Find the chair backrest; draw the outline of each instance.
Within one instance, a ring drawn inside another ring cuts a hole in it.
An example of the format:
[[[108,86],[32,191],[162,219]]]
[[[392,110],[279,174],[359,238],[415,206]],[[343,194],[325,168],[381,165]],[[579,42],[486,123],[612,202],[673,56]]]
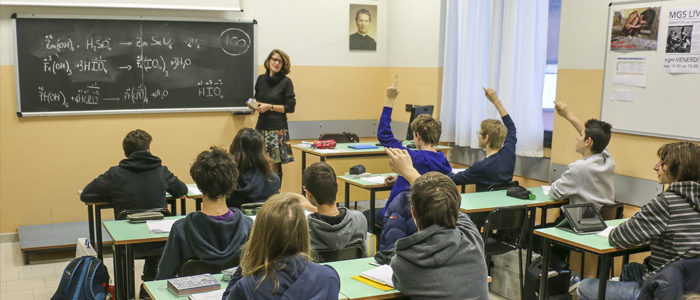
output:
[[[240,256],[236,256],[229,262],[223,265],[214,265],[208,264],[198,259],[190,259],[186,261],[181,264],[176,275],[178,277],[182,277],[203,274],[209,273],[210,274],[216,274],[220,273],[224,270],[238,266],[240,263]]]
[[[126,217],[130,214],[148,212],[159,212],[163,214],[163,216],[171,216],[171,215],[170,211],[166,208],[155,208],[151,209],[133,209],[125,210],[119,213],[118,217],[117,215],[117,220],[126,220]]]
[[[527,231],[529,217],[528,216],[528,208],[524,205],[519,206],[501,207],[491,210],[484,225],[483,236],[482,236],[485,242],[493,230],[497,232],[505,230],[521,229],[520,235],[518,236],[514,246],[521,247],[525,238]]]
[[[519,186],[519,182],[517,181],[511,181],[511,182],[500,184],[491,185],[486,188],[486,191],[492,191],[505,190],[513,186]]]
[[[329,262],[347,260],[359,258],[363,258],[365,252],[363,246],[352,246],[348,247],[338,250],[319,250],[315,251],[323,262]]]
[[[320,134],[319,139],[320,140],[327,140],[332,139],[336,141],[336,143],[356,143],[360,142],[360,140],[357,134],[349,132],[345,132],[341,133],[324,133]]]
[[[599,211],[604,220],[608,220],[621,219],[623,218],[624,208],[624,204],[622,203],[614,203],[616,204],[601,207]]]

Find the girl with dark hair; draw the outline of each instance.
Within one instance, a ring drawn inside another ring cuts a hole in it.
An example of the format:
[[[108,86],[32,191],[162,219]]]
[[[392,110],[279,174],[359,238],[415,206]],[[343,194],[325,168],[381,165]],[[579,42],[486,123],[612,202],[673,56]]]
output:
[[[339,276],[333,268],[312,262],[308,226],[300,200],[297,195],[289,193],[274,195],[261,207],[254,223],[250,238],[241,257],[241,264],[233,275],[222,299],[236,300],[249,299],[338,299],[340,284]]]
[[[268,56],[264,63],[266,73],[259,76],[255,86],[255,96],[258,107],[247,106],[258,112],[259,116],[255,129],[262,135],[265,142],[267,155],[272,159],[275,164],[277,173],[281,182],[282,176],[282,165],[294,161],[291,147],[286,114],[294,112],[296,103],[294,88],[291,79],[286,76],[290,73],[291,67],[289,56],[279,49],[274,49]]]
[[[229,207],[241,208],[242,204],[257,202],[263,202],[273,195],[278,193],[280,189],[280,178],[274,172],[274,167],[269,157],[267,157],[265,152],[266,146],[262,135],[253,129],[249,128],[242,128],[235,137],[230,147],[229,151],[237,165],[237,168],[240,175],[238,178],[236,188],[227,198],[226,202]]]

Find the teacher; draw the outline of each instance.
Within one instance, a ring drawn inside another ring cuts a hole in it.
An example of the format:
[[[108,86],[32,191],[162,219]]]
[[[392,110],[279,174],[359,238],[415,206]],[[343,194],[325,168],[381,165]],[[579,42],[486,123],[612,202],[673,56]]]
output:
[[[263,137],[266,147],[266,153],[275,164],[275,170],[281,181],[283,176],[282,165],[294,161],[288,129],[287,113],[294,113],[296,102],[294,88],[291,79],[285,76],[290,73],[291,63],[288,55],[279,49],[273,49],[263,64],[267,73],[260,75],[257,79],[255,87],[255,98],[259,105],[258,108],[248,107],[255,110],[259,113],[256,129]]]

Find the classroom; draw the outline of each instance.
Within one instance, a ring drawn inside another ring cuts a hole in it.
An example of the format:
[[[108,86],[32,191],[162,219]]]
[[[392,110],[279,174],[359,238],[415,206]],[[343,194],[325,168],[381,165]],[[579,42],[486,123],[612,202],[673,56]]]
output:
[[[291,128],[307,128],[316,123],[328,126],[341,123],[358,126],[378,120],[382,110],[386,88],[394,82],[396,75],[400,78],[401,95],[396,103],[393,117],[395,128],[407,128],[410,114],[403,109],[407,104],[436,106],[433,116],[439,117],[442,96],[446,13],[448,0],[363,0],[347,1],[301,0],[293,1],[241,0],[242,12],[164,9],[108,8],[0,4],[0,263],[3,269],[0,279],[0,299],[46,299],[54,293],[59,273],[50,267],[51,277],[38,274],[26,277],[17,269],[25,264],[19,248],[18,227],[87,221],[85,206],[76,192],[123,158],[121,142],[125,134],[137,128],[145,130],[153,136],[151,151],[163,160],[165,166],[185,183],[194,183],[188,171],[197,154],[213,145],[227,149],[236,133],[243,127],[255,127],[257,114],[234,115],[229,112],[206,112],[23,117],[17,115],[15,61],[12,14],[81,15],[98,19],[102,16],[220,19],[255,19],[257,23],[257,74],[265,73],[263,63],[271,49],[281,49],[291,56],[292,71],[289,75],[296,89],[297,109],[287,117]],[[600,118],[606,55],[605,51],[609,0],[561,0],[556,99],[565,101],[580,119]],[[615,158],[615,175],[656,182],[657,178],[652,168],[659,161],[656,152],[660,145],[677,141],[666,138],[613,132],[608,149]],[[567,121],[549,110],[548,117],[553,119],[551,147],[544,147],[542,158],[526,158],[530,165],[544,165],[549,173],[553,164],[565,166],[582,158],[573,149],[578,134]],[[377,51],[348,51],[348,7],[352,4],[377,5]],[[295,161],[284,166],[284,178],[280,190],[299,193],[302,185],[301,151],[295,150]],[[362,163],[375,173],[391,172],[387,157],[372,157],[360,162],[350,159],[331,163],[341,176],[353,165]],[[525,187],[549,186],[549,174],[529,179],[525,170],[517,179]],[[456,146],[448,157],[458,167],[466,168],[464,149],[456,155]],[[596,259],[591,255],[585,258],[587,277],[595,277]],[[293,133],[291,144],[315,139],[314,134]],[[369,193],[354,188],[351,194],[352,201],[369,199]],[[640,210],[639,206],[625,204],[624,218],[629,218]],[[630,256],[630,261],[641,261],[649,252]],[[556,218],[558,209],[551,209],[548,215],[550,222]],[[376,136],[361,136],[363,142],[376,142]],[[578,269],[579,258],[571,258],[571,269]],[[194,211],[194,201],[188,201],[188,212]],[[21,290],[11,288],[12,284],[29,286]],[[618,257],[614,271],[619,273],[621,261]],[[342,183],[338,193],[339,203],[344,191]],[[387,197],[389,192],[381,192],[377,198]],[[318,160],[313,157],[306,165]],[[39,261],[36,269],[43,270]]]

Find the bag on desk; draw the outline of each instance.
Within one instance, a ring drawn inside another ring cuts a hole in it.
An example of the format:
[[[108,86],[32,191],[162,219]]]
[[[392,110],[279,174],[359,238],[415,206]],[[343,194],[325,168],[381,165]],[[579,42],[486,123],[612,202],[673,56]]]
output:
[[[66,299],[77,300],[105,300],[109,292],[108,288],[109,278],[109,274],[107,269],[103,263],[99,259],[89,256],[84,256],[73,260],[69,263],[63,272],[58,288],[50,300],[62,300]]]
[[[334,149],[336,146],[336,141],[334,140],[318,140],[313,142],[313,145],[315,149]]]

